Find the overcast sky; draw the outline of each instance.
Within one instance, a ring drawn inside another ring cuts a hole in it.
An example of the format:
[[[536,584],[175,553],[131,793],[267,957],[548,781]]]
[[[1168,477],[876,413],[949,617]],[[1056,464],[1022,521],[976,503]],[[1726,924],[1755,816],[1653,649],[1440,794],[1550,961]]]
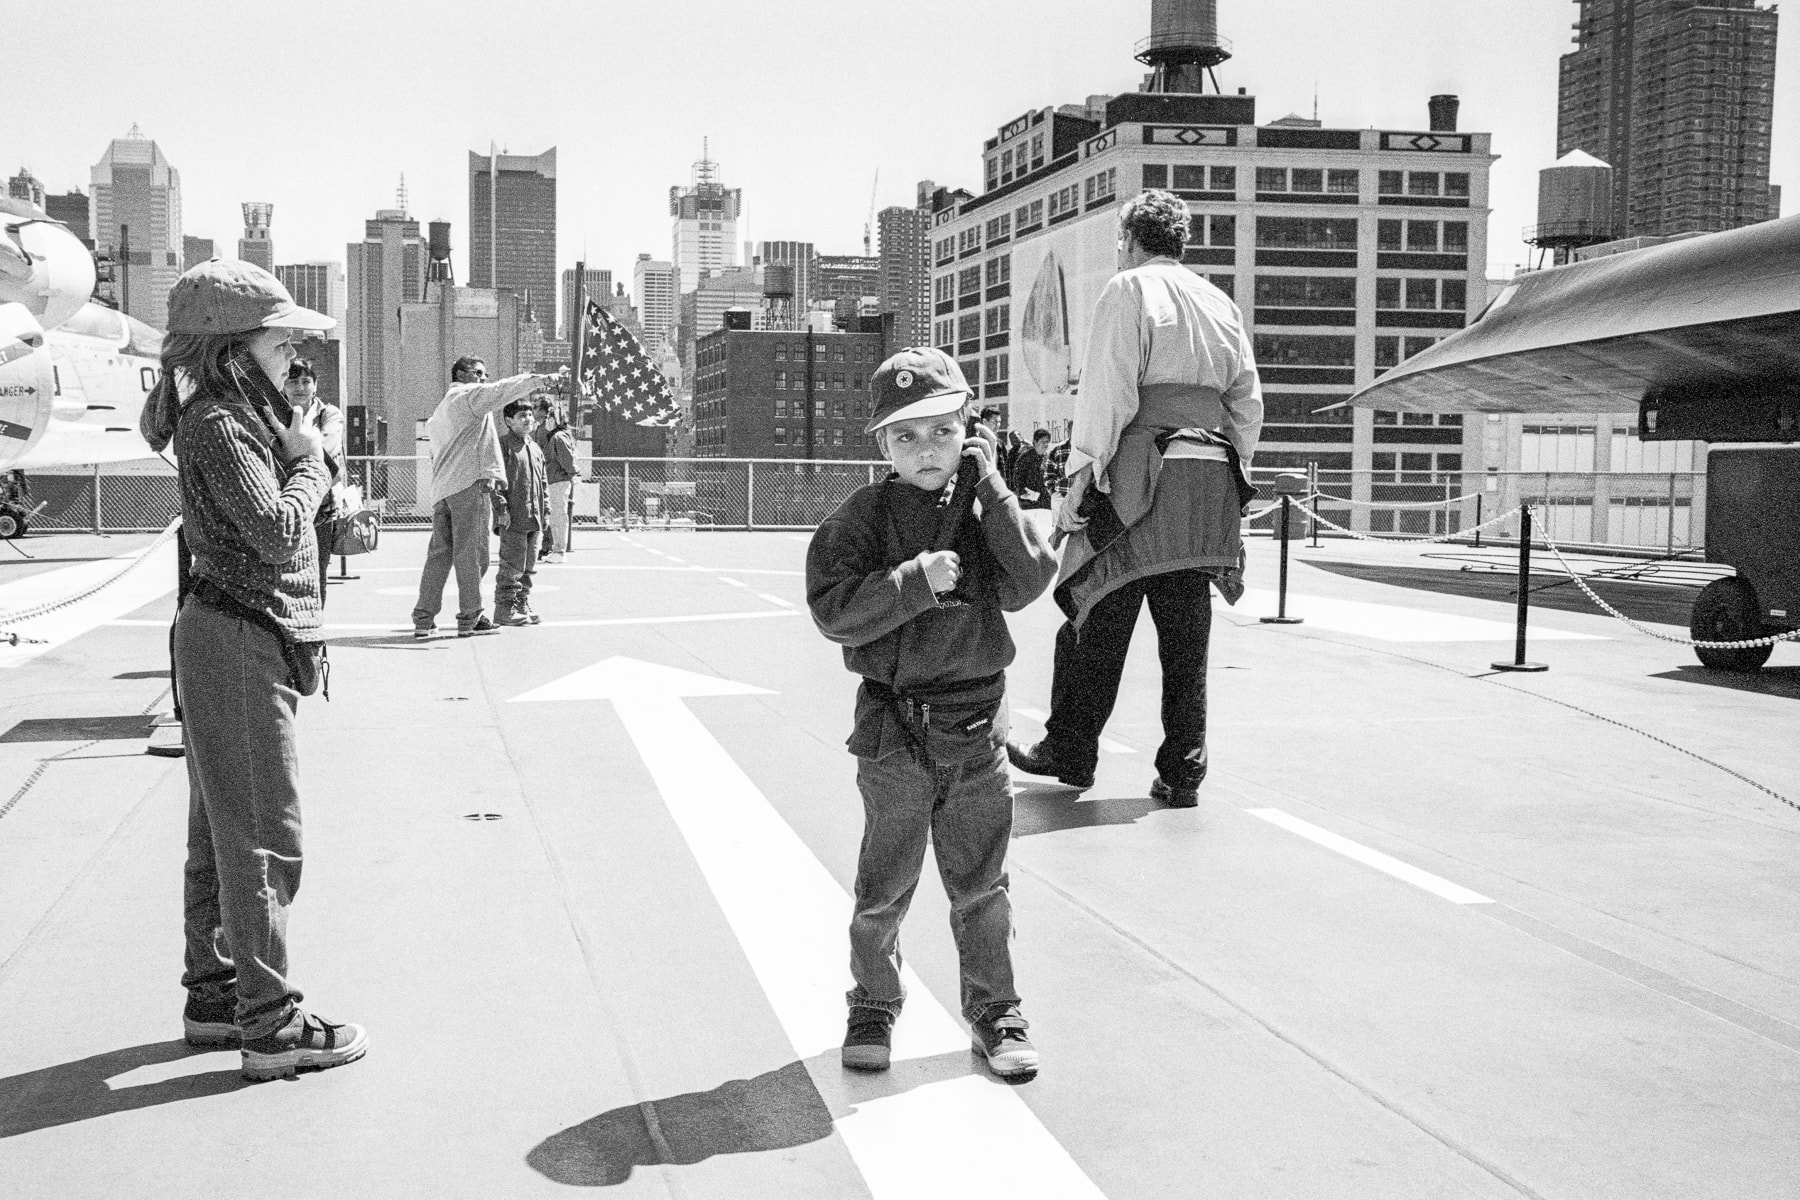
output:
[[[340,260],[374,210],[391,206],[403,171],[416,218],[452,220],[458,278],[466,278],[468,150],[559,151],[559,266],[582,257],[626,280],[638,252],[669,257],[668,187],[686,182],[706,136],[725,183],[745,192],[740,238],[810,240],[824,253],[859,253],[875,175],[877,207],[911,203],[919,178],[980,191],[981,142],[1022,111],[1137,88],[1143,71],[1130,49],[1149,29],[1150,0],[912,0],[886,4],[820,0],[689,0],[681,4],[603,0],[318,1],[282,9],[208,0],[86,0],[37,8],[37,21],[8,53],[0,168],[28,167],[54,192],[82,186],[109,141],[137,123],[182,174],[185,230],[234,253],[243,200],[273,201],[276,261]],[[1219,0],[1219,30],[1236,48],[1218,81],[1257,96],[1259,122],[1314,108],[1328,127],[1424,128],[1430,94],[1459,93],[1462,129],[1493,133],[1491,273],[1507,273],[1527,256],[1517,233],[1534,219],[1536,171],[1554,159],[1557,58],[1569,50],[1574,0]],[[1775,103],[1775,174],[1790,214],[1800,206],[1800,31],[1782,37]]]

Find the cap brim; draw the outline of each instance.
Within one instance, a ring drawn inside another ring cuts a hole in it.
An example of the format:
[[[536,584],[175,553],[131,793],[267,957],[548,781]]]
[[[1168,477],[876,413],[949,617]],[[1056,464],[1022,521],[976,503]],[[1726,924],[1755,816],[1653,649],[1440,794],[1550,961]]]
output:
[[[871,433],[880,428],[899,421],[942,415],[962,409],[973,393],[966,391],[952,391],[921,399],[874,420],[865,429],[865,433]]]
[[[326,331],[335,327],[337,323],[335,319],[319,312],[295,305],[291,310],[269,316],[261,324],[261,328],[292,328],[316,331]]]

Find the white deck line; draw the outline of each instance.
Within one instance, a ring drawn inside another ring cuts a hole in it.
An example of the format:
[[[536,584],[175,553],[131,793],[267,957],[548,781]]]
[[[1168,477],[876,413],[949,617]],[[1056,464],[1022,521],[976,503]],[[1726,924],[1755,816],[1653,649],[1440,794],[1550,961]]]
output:
[[[1349,858],[1456,904],[1480,904],[1493,903],[1492,899],[1276,809],[1263,808],[1243,810],[1250,814]]]

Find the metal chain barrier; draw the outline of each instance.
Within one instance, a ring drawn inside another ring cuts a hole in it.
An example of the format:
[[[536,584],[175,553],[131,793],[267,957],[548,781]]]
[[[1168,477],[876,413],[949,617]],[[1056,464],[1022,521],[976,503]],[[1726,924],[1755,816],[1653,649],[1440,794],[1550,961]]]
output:
[[[1800,630],[1753,640],[1721,641],[1706,641],[1676,636],[1657,631],[1627,616],[1597,595],[1588,585],[1583,577],[1569,565],[1559,548],[1549,536],[1540,530],[1539,534],[1569,577],[1591,601],[1608,615],[1625,623],[1642,634],[1667,643],[1705,649],[1748,649],[1771,646],[1780,642],[1800,640]]]
[[[1282,506],[1279,500],[1253,513],[1247,514],[1241,519],[1245,522],[1253,522],[1280,510]]]
[[[1406,508],[1427,509],[1443,507],[1476,499],[1485,494],[1478,492],[1450,498],[1416,501],[1361,501],[1318,492],[1308,499],[1325,500],[1353,507],[1384,508]]]
[[[71,595],[54,600],[44,601],[28,607],[8,612],[0,612],[0,628],[39,617],[89,598],[116,583],[144,563],[159,549],[174,538],[181,524],[178,516],[158,535],[147,548],[115,572]],[[38,640],[10,633],[6,640],[32,642]]]
[[[1336,523],[1314,511],[1310,513],[1319,523],[1361,541],[1386,544],[1421,543],[1443,543],[1462,538],[1477,531],[1503,522],[1522,511],[1521,505],[1476,525],[1450,533],[1420,537],[1401,537],[1377,536],[1361,533]],[[1327,499],[1336,499],[1322,494],[1316,494],[1306,500]]]

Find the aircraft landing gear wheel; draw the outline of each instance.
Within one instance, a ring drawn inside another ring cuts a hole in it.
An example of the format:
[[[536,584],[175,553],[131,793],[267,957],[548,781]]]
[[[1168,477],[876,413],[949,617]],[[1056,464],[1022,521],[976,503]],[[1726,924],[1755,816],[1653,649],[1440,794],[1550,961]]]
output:
[[[1696,641],[1734,641],[1753,640],[1765,636],[1759,605],[1753,591],[1741,578],[1716,579],[1702,589],[1693,605],[1689,632]],[[1716,669],[1745,672],[1757,671],[1771,657],[1772,645],[1751,648],[1725,649],[1696,647],[1696,654],[1705,666]]]
[[[12,513],[0,511],[0,538],[11,539],[22,536],[25,531],[24,523]]]

